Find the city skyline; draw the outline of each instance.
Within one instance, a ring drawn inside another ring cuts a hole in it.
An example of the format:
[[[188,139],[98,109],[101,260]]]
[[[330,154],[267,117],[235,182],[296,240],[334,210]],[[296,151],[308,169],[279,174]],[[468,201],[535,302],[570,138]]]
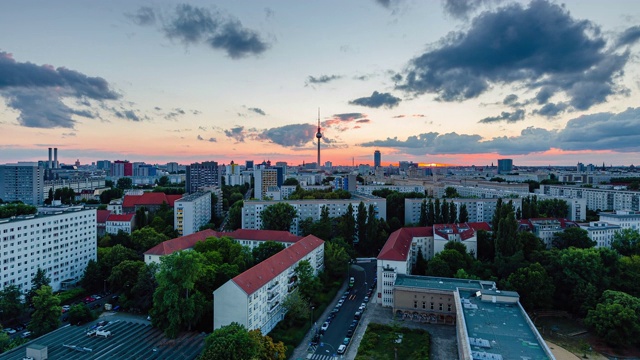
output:
[[[373,164],[373,151],[380,150],[384,166],[406,160],[421,164],[488,165],[509,157],[515,165],[533,166],[583,164],[636,165],[640,149],[640,108],[634,100],[640,90],[640,72],[637,67],[640,33],[640,4],[635,1],[514,2],[493,0],[416,2],[400,0],[363,0],[346,3],[334,1],[315,3],[284,2],[271,4],[222,1],[213,6],[203,1],[133,4],[125,1],[99,2],[69,1],[58,5],[43,1],[6,3],[0,17],[0,32],[16,35],[0,44],[0,134],[0,163],[46,160],[48,147],[58,147],[60,163],[90,163],[101,159],[139,161],[151,163],[216,161],[220,163],[272,160],[298,164],[317,161],[317,114],[319,106],[322,137],[322,162],[331,161],[334,165]]]

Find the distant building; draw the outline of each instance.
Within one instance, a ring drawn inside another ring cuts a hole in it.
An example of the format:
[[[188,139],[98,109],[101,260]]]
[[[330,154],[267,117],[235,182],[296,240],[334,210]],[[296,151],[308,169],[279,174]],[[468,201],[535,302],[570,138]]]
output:
[[[577,223],[566,219],[546,218],[532,218],[528,219],[523,219],[519,220],[519,231],[530,231],[539,238],[541,239],[547,248],[551,248],[554,234],[558,232],[563,232],[566,228],[573,227],[578,227]]]
[[[599,220],[613,225],[617,225],[621,227],[621,229],[632,229],[640,232],[640,211],[622,210],[612,212],[603,212],[599,213]]]
[[[254,169],[254,161],[252,160],[246,160],[245,165],[246,170]]]
[[[29,215],[19,216],[14,219],[0,219],[0,238],[4,247],[0,257],[3,267],[0,289],[10,285],[18,285],[23,292],[31,290],[31,281],[38,268],[45,270],[51,281],[50,285],[54,291],[74,287],[83,275],[85,268],[90,260],[96,260],[97,253],[96,230],[96,210],[79,207],[69,208],[44,208],[36,215]]]
[[[590,239],[596,242],[595,248],[611,248],[611,244],[613,240],[614,235],[622,229],[620,225],[611,224],[603,221],[598,221],[594,222],[591,222],[587,224],[580,224],[581,228],[587,231],[589,239]]]
[[[337,191],[339,189],[351,192],[355,192],[357,189],[357,179],[356,175],[352,174],[347,174],[349,175],[336,177],[334,180],[334,187]]]
[[[454,198],[452,199],[446,199],[449,204],[454,203],[456,207],[458,217],[463,204],[466,206],[468,217],[467,222],[484,222],[491,223],[495,212],[498,198],[468,198]],[[410,224],[419,224],[421,207],[423,202],[429,203],[429,199],[411,198],[405,199],[405,225]],[[521,209],[522,198],[507,199],[512,202],[515,209]]]
[[[324,241],[310,234],[294,244],[235,277],[214,291],[214,301],[213,305],[214,319],[214,330],[235,322],[241,324],[249,330],[260,329],[263,334],[268,334],[284,317],[286,311],[281,304],[290,292],[297,291],[296,287],[297,281],[294,270],[300,261],[306,260],[310,263],[315,276],[324,269]]]
[[[194,163],[186,167],[186,193],[192,193],[198,191],[201,187],[216,186],[221,186],[221,175],[218,167],[218,163],[214,161],[209,161],[211,162]]]
[[[114,178],[127,177],[133,176],[133,164],[128,161],[115,160],[111,165],[110,176]]]
[[[145,192],[141,195],[125,195],[122,205],[122,213],[133,213],[141,207],[145,207],[148,211],[153,212],[157,211],[163,204],[173,207],[176,200],[180,199],[184,195],[169,195],[159,192]]]
[[[283,181],[283,172],[282,168],[266,168],[262,169],[258,169],[254,170],[254,197],[260,200],[264,200],[269,187],[277,187],[282,185]]]
[[[45,169],[34,162],[19,162],[14,164],[10,164],[0,165],[0,199],[6,202],[21,201],[26,204],[31,205],[42,205],[44,198],[43,193]]]
[[[103,237],[106,233],[106,223],[108,218],[111,214],[112,213],[108,210],[97,210],[96,213],[97,236],[98,238]]]
[[[177,173],[179,170],[179,164],[176,162],[169,162],[166,164],[167,172],[172,173]]]
[[[135,227],[135,213],[129,213],[127,214],[110,214],[106,221],[106,233],[113,234],[117,234],[120,230],[128,234],[131,234]]]
[[[174,229],[177,230],[180,236],[192,234],[199,231],[200,227],[210,222],[212,213],[211,202],[211,192],[207,192],[201,191],[184,196],[174,202]]]
[[[512,172],[513,164],[513,160],[511,159],[498,159],[498,174],[507,174]]]
[[[111,161],[107,160],[99,160],[96,162],[96,166],[97,170],[103,170],[110,171],[111,167]]]
[[[381,167],[381,153],[379,150],[375,150],[374,153],[374,168],[378,168]]]

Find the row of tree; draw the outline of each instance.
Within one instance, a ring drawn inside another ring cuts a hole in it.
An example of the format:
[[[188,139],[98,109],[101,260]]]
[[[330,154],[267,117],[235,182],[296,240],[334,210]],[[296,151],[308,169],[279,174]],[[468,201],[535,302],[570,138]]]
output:
[[[37,213],[37,209],[35,206],[27,205],[21,202],[14,202],[16,203],[11,203],[0,205],[0,218],[9,218],[15,216],[24,215],[28,215]]]

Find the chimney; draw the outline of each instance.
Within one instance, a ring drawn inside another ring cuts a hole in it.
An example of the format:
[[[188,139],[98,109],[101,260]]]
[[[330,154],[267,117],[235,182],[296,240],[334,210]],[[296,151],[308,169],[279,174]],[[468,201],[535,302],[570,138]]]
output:
[[[52,148],[48,148],[48,169],[52,169]]]
[[[56,148],[54,148],[54,160],[55,168],[59,168],[59,166],[57,152],[58,149]]]

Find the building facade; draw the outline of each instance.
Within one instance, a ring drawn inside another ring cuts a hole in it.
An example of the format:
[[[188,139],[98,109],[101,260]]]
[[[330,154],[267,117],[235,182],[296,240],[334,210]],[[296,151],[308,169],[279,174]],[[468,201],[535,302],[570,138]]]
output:
[[[131,234],[135,227],[135,214],[131,213],[126,214],[110,214],[106,221],[106,227],[105,232],[111,234],[117,234],[120,230],[128,234]]]
[[[185,182],[186,192],[191,193],[198,191],[201,187],[216,186],[221,186],[221,175],[218,167],[218,163],[214,161],[210,161],[211,162],[193,163],[186,167],[186,184]]]
[[[207,191],[200,191],[182,197],[174,202],[174,229],[177,230],[180,236],[188,235],[199,231],[200,227],[210,222],[212,213],[211,202],[211,197],[212,193]]]
[[[303,260],[308,260],[316,276],[324,267],[324,241],[310,234],[292,245],[230,280],[215,291],[213,295],[214,329],[218,329],[234,322],[241,324],[249,330],[260,329],[263,334],[268,334],[284,317],[286,311],[281,305],[288,295],[297,290],[297,284],[295,268]]]
[[[44,200],[43,192],[45,169],[32,162],[20,162],[13,164],[0,165],[0,199],[6,202],[19,201],[29,205],[42,205]]]
[[[619,210],[612,212],[603,212],[599,213],[599,220],[610,224],[619,226],[623,229],[632,229],[640,232],[640,211]]]
[[[498,174],[507,174],[511,172],[512,172],[513,166],[513,160],[511,159],[498,159]]]
[[[45,269],[51,280],[50,284],[54,292],[72,286],[82,277],[89,260],[96,260],[97,254],[96,227],[96,209],[87,210],[77,207],[72,208],[51,208],[46,212],[42,211],[35,215],[20,216],[13,219],[0,219],[0,237],[3,247],[0,253],[1,270],[0,275],[2,288],[9,285],[19,286],[23,292],[31,289],[31,281],[38,268]]]
[[[281,180],[279,185],[278,170],[274,168],[263,168],[259,169],[255,169],[254,172],[254,197],[259,200],[266,200],[268,190],[273,187],[277,187],[282,184]]]
[[[611,248],[611,245],[614,235],[622,229],[620,225],[609,224],[609,223],[602,221],[596,221],[585,224],[581,224],[580,227],[585,230],[586,230],[590,239],[596,242],[595,248],[599,248],[603,247],[606,248]]]
[[[381,167],[381,153],[379,150],[375,150],[374,153],[374,168],[378,168]]]

